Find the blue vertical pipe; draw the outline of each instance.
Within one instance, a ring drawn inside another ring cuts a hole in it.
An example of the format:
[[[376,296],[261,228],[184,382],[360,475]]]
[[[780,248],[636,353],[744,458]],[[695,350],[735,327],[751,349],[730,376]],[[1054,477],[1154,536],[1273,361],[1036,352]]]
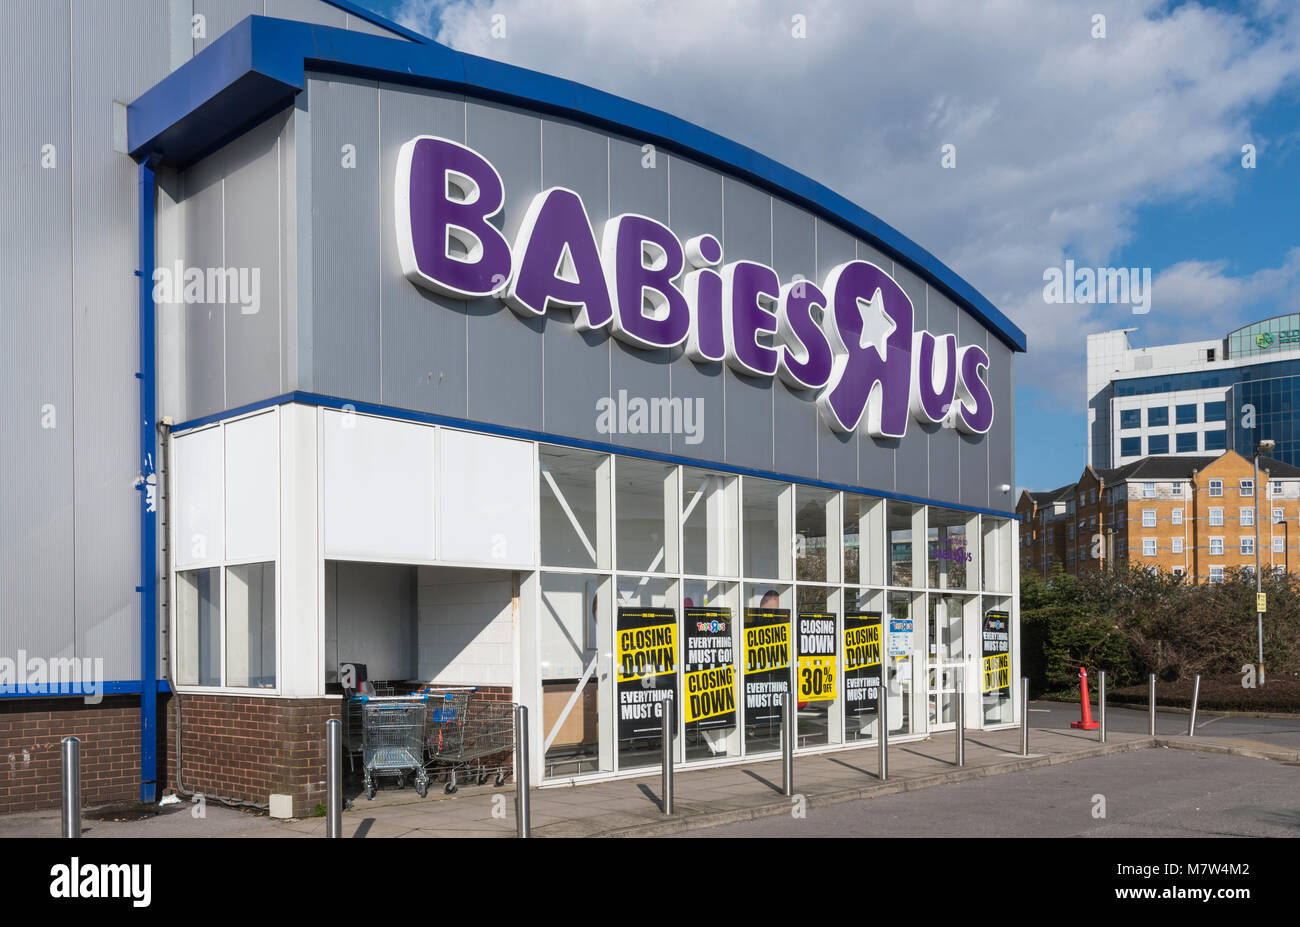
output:
[[[140,584],[137,589],[141,596],[140,703],[140,801],[150,803],[155,800],[157,788],[157,562],[157,491],[155,465],[157,451],[155,425],[156,407],[155,309],[152,294],[155,259],[155,187],[154,160],[139,164],[139,268],[136,272],[139,286],[139,369],[137,375],[140,392],[140,474],[137,486],[140,496]]]

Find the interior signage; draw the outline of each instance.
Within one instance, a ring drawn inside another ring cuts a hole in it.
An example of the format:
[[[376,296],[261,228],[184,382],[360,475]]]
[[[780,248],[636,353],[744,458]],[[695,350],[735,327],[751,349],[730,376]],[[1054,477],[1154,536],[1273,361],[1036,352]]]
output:
[[[454,299],[499,298],[524,318],[538,316],[557,306],[572,309],[578,330],[609,329],[613,336],[636,348],[653,349],[682,346],[695,363],[724,362],[744,376],[780,378],[790,389],[815,392],[824,418],[832,429],[846,434],[861,427],[875,438],[903,438],[910,417],[927,424],[945,424],[966,433],[985,434],[993,423],[994,407],[987,383],[989,356],[980,345],[958,346],[956,336],[916,329],[913,302],[891,274],[868,260],[851,260],[832,267],[821,284],[798,278],[784,283],[767,264],[745,260],[724,262],[720,239],[705,232],[683,242],[663,222],[630,212],[607,219],[597,236],[580,195],[555,186],[533,196],[513,244],[492,223],[506,201],[503,181],[492,163],[468,146],[436,136],[417,136],[400,148],[395,185],[396,235],[403,274],[415,284]]]

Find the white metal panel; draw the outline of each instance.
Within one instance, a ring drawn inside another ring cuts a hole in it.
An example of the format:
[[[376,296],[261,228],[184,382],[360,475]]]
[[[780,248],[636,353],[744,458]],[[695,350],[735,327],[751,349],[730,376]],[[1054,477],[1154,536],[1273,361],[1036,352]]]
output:
[[[531,566],[534,558],[534,528],[538,509],[534,491],[534,452],[532,443],[528,442],[443,428],[439,448],[439,558],[444,562]]]
[[[224,551],[223,450],[221,428],[213,427],[175,437],[174,443],[172,511],[176,520],[176,546],[174,560],[178,569],[220,562]]]
[[[325,555],[329,557],[425,562],[434,560],[434,453],[435,429],[431,426],[380,419],[354,413],[328,410],[322,411]]]
[[[280,693],[285,696],[319,696],[324,694],[324,618],[319,526],[320,504],[318,446],[318,409],[292,404],[280,408],[281,487],[280,491],[282,526],[280,545],[280,567],[276,575],[280,593],[279,627],[280,659],[278,678]]]
[[[225,556],[229,562],[272,561],[278,557],[278,499],[279,451],[277,411],[270,411],[225,425]]]

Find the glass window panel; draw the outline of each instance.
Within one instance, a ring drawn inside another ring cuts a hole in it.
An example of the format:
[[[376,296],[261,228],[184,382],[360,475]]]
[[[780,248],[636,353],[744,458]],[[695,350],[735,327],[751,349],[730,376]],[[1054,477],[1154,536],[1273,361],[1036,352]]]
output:
[[[666,577],[621,574],[616,577],[615,630],[616,643],[614,653],[617,675],[616,717],[618,749],[618,768],[623,769],[660,764],[662,757],[662,700],[669,693],[679,698],[681,648],[677,610],[677,581]]]
[[[925,628],[917,628],[913,606],[913,593],[894,591],[888,593],[888,607],[885,619],[885,644],[887,709],[890,733],[909,733],[920,727],[914,704],[916,691],[924,692],[924,680],[922,672],[913,672],[916,654],[923,645],[920,638]]]
[[[176,594],[177,634],[177,683],[184,685],[217,686],[221,685],[220,672],[220,567],[178,573]]]
[[[540,654],[542,694],[542,739],[552,738],[545,755],[545,776],[550,777],[576,776],[601,771],[612,771],[614,726],[612,660],[613,641],[610,578],[592,574],[543,573],[541,577]]]
[[[1141,427],[1141,409],[1126,409],[1120,411],[1120,426],[1121,430],[1137,429]]]
[[[684,726],[684,758],[688,761],[740,755],[740,670],[737,659],[742,639],[737,614],[737,584],[706,580],[688,580],[683,581],[683,618],[682,659],[683,665],[682,722]]]
[[[682,472],[683,486],[683,549],[684,572],[691,574],[717,576],[738,576],[738,542],[739,528],[738,503],[739,481],[737,477],[686,467]]]
[[[1209,422],[1225,421],[1226,417],[1226,401],[1219,401],[1217,402],[1209,402],[1204,404],[1204,421]]]
[[[834,491],[799,485],[795,486],[795,580],[806,582],[837,582],[839,578],[839,545],[835,507],[837,495]]]
[[[228,567],[226,571],[225,634],[226,685],[235,687],[274,688],[276,683],[275,563],[267,562]]]
[[[1205,442],[1204,447],[1205,451],[1226,449],[1226,430],[1218,430],[1220,431],[1206,432],[1204,438]]]
[[[1148,454],[1153,455],[1161,455],[1168,454],[1169,450],[1169,440],[1168,435],[1152,435],[1147,437]]]
[[[830,587],[800,585],[797,589],[797,603],[794,632],[796,660],[795,672],[797,719],[797,745],[802,747],[839,743],[841,739],[840,697],[843,686],[839,678],[838,657],[840,650],[840,625],[833,597],[837,594]]]
[[[752,754],[780,750],[781,705],[789,692],[793,669],[793,649],[791,645],[791,609],[793,592],[790,586],[771,586],[764,584],[745,584],[744,638],[741,655],[743,671],[743,711],[746,754]]]
[[[742,480],[743,541],[744,553],[744,576],[757,578],[762,577],[789,581],[791,572],[791,543],[793,534],[789,514],[791,489],[789,484],[754,478],[746,477]]]
[[[920,584],[919,578],[914,577],[913,560],[913,535],[912,528],[914,516],[920,507],[911,504],[889,500],[887,504],[887,525],[890,565],[889,584],[896,586],[911,586]]]
[[[1010,723],[1015,719],[1012,687],[1000,685],[1004,680],[1014,685],[1014,679],[1010,679],[1011,661],[1011,623],[1009,617],[1011,610],[1011,599],[1007,597],[994,597],[984,596],[983,601],[983,625],[980,645],[981,671],[977,674],[981,687],[984,725]]]
[[[615,462],[616,486],[617,558],[619,570],[654,573],[676,572],[678,568],[677,547],[677,514],[679,502],[677,491],[677,466],[626,457],[618,457]]]
[[[1198,451],[1198,432],[1188,432],[1176,434],[1176,451],[1179,453],[1189,453]]]
[[[609,456],[558,447],[541,446],[539,450],[541,559],[544,565],[580,568],[609,568],[608,521],[609,517],[608,492]]]
[[[1121,439],[1121,457],[1135,457],[1141,455],[1141,438],[1137,436],[1127,437]]]
[[[1189,404],[1180,404],[1176,406],[1176,424],[1181,425],[1197,423],[1198,419],[1197,414],[1197,406],[1194,402]]]
[[[968,566],[973,560],[973,552],[968,544],[967,525],[970,516],[962,512],[934,507],[928,509],[928,538],[927,553],[928,583],[931,588],[968,588]]]

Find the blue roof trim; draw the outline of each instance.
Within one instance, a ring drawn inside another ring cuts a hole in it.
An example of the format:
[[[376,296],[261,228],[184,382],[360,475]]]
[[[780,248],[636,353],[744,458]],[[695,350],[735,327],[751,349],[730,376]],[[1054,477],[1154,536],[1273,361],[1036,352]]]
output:
[[[667,113],[564,79],[465,54],[432,42],[414,43],[324,26],[253,16],[246,19],[132,103],[128,112],[129,151],[137,160],[156,152],[165,164],[188,165],[284,107],[305,86],[307,70],[335,72],[453,91],[519,105],[644,139],[740,177],[804,207],[851,234],[867,240],[932,283],[988,327],[1012,351],[1026,351],[1026,335],[981,294],[921,246],[865,210],[813,180],[753,150]]]
[[[418,43],[427,44],[433,41],[428,37],[420,34],[409,29],[370,10],[365,9],[348,0],[324,0],[324,2],[354,16]]]
[[[175,435],[260,410],[292,403],[335,409],[349,407],[351,411],[424,424],[440,425],[507,437],[529,440],[604,453],[613,453],[666,463],[812,486],[919,504],[938,506],[949,509],[1013,518],[1019,517],[1014,511],[985,508],[874,489],[860,485],[834,482],[731,464],[700,458],[695,458],[521,428],[484,423],[472,420],[295,390],[230,410],[203,416],[174,425],[170,432]]]
[[[9,691],[5,688],[0,688],[0,698],[33,698],[54,697],[83,698],[87,695],[101,695],[105,696],[124,695],[139,695],[142,691],[142,683],[138,680],[103,681],[98,692],[84,692],[67,685],[53,684],[45,684],[37,686],[25,686],[22,692]],[[157,683],[157,692],[165,694],[170,693],[171,689],[167,681],[160,679]]]

